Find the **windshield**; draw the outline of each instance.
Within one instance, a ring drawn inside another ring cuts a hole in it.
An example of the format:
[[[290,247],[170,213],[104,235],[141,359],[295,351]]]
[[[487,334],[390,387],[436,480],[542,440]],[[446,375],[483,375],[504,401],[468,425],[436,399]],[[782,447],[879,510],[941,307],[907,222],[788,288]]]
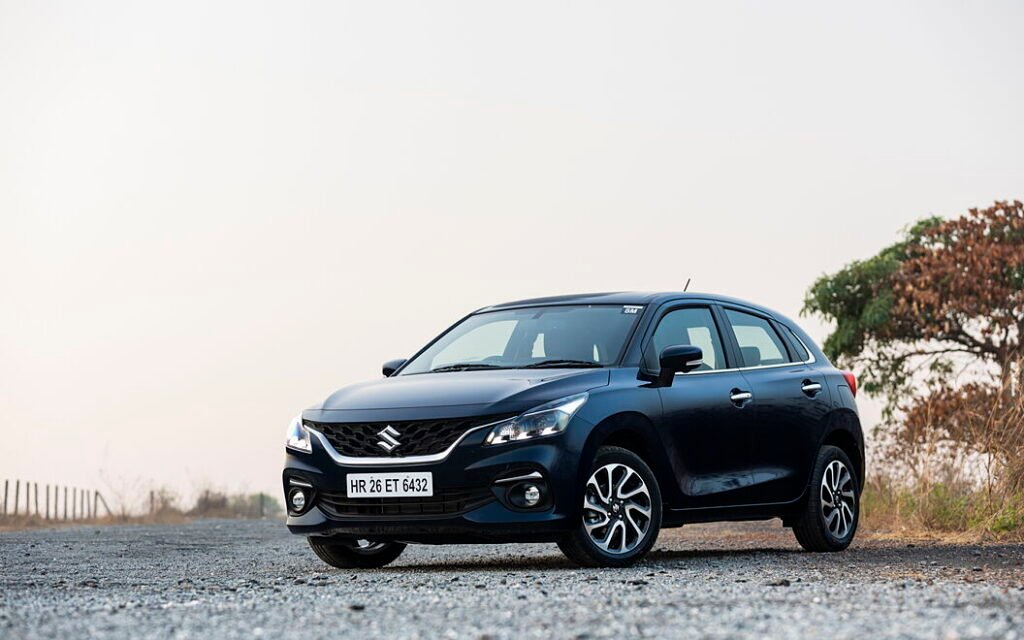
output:
[[[453,328],[403,368],[400,375],[442,371],[489,369],[560,367],[600,367],[614,364],[618,359],[643,307],[635,305],[573,305],[565,306],[535,307],[478,313],[467,318]]]

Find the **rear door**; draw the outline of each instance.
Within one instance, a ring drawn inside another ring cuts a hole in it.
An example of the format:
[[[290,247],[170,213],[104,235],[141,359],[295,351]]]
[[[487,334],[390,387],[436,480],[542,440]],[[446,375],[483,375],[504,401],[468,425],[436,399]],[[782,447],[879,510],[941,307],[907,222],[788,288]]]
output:
[[[644,350],[645,368],[656,373],[658,369],[658,356],[666,346],[693,345],[702,348],[704,363],[697,371],[676,375],[672,386],[658,388],[664,410],[659,433],[673,467],[674,475],[683,496],[683,503],[671,506],[678,508],[736,505],[749,502],[753,478],[750,472],[749,450],[753,424],[753,414],[744,377],[729,359],[724,343],[721,324],[710,306],[689,305],[673,307],[662,313]]]
[[[788,329],[766,316],[747,309],[723,307],[724,315],[729,326],[728,335],[741,359],[741,371],[754,397],[756,424],[752,432],[751,469],[759,503],[785,502],[797,499],[803,491],[813,463],[829,406],[829,394],[824,375],[811,366],[810,355]]]

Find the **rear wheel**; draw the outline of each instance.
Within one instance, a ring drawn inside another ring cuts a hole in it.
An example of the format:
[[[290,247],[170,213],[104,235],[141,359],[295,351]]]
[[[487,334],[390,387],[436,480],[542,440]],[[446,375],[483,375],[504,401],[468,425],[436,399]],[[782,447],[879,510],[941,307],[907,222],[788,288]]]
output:
[[[332,566],[339,568],[376,568],[385,566],[395,560],[404,550],[406,545],[399,543],[372,542],[365,540],[358,540],[350,543],[328,542],[329,539],[308,537],[308,541],[311,548],[321,560]]]
[[[559,547],[570,560],[582,566],[603,566],[618,567],[630,565],[648,552],[656,540],[660,529],[662,513],[661,496],[655,477],[645,462],[632,451],[616,447],[606,447],[599,449],[584,489],[581,523],[559,543]]]
[[[793,530],[798,541],[805,550],[826,552],[840,551],[848,547],[855,535],[859,519],[859,485],[849,457],[839,448],[832,446],[823,446],[819,452],[807,498],[794,523]]]

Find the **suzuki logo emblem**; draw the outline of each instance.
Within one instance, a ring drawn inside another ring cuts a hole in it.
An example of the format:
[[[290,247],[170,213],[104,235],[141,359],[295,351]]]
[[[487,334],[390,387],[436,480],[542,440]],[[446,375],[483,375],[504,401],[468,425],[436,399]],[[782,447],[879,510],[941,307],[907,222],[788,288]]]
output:
[[[385,451],[390,452],[396,448],[401,444],[396,438],[401,434],[390,425],[388,425],[377,434],[382,440],[377,442],[378,446],[382,447]]]

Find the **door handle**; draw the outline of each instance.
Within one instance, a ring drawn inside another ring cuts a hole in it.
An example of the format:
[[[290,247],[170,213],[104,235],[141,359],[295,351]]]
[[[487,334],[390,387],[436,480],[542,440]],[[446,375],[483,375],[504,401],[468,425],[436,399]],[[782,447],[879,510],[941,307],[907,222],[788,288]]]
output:
[[[736,389],[731,392],[730,399],[733,403],[737,403],[737,404],[745,402],[753,398],[753,394],[748,391],[744,391]]]
[[[822,385],[819,383],[807,380],[802,383],[801,390],[807,395],[812,397],[822,390]]]

